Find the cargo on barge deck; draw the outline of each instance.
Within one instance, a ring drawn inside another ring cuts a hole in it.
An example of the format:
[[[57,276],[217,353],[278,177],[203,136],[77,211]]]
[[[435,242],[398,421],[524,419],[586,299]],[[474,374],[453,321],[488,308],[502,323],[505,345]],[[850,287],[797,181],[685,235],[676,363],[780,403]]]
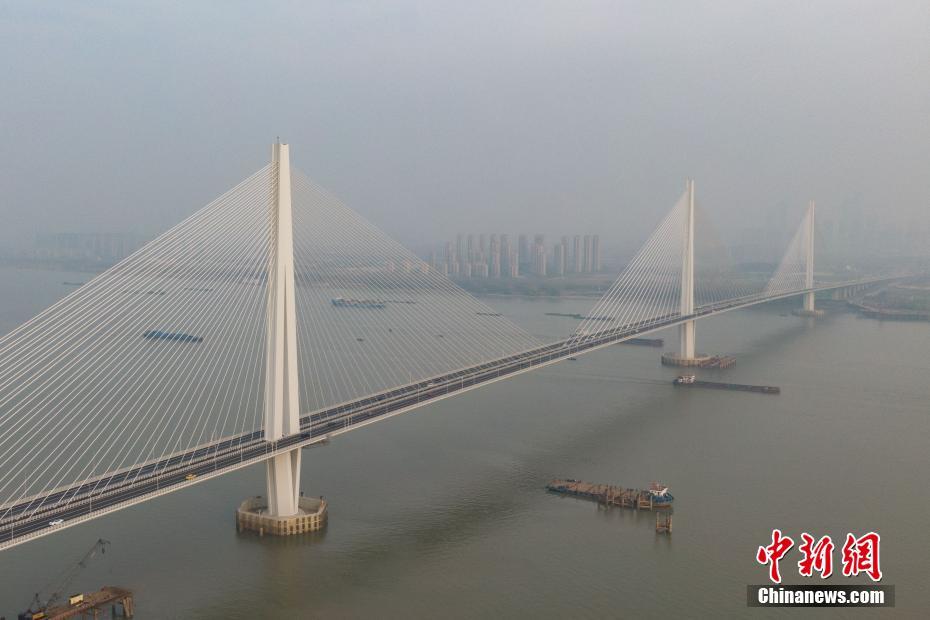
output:
[[[615,506],[640,510],[662,510],[671,509],[674,497],[668,492],[668,488],[653,482],[649,490],[637,489],[629,489],[613,485],[589,483],[572,479],[555,479],[546,484],[546,489],[550,492],[592,500],[608,506]]]

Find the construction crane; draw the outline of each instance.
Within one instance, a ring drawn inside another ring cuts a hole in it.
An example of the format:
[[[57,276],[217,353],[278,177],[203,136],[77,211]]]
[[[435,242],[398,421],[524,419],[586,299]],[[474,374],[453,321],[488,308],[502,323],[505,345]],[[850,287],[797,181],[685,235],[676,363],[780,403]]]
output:
[[[38,620],[46,617],[46,611],[60,600],[71,583],[97,554],[106,554],[106,548],[111,542],[100,538],[94,544],[75,565],[70,566],[40,592],[36,593],[27,611],[19,614],[19,620]],[[46,591],[51,592],[43,602],[40,594]]]

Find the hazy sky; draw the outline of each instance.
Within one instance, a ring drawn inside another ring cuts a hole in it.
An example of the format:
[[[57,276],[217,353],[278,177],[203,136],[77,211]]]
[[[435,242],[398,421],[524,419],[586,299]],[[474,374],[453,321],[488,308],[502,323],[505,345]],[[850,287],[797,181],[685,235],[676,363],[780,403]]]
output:
[[[178,2],[0,1],[0,190],[0,243],[32,238],[36,231],[102,231],[154,233],[173,224],[267,162],[275,135],[290,143],[294,164],[403,242],[448,236],[457,231],[599,232],[625,242],[644,238],[694,175],[701,206],[731,232],[767,220],[796,220],[810,196],[828,213],[847,207],[905,222],[930,215],[930,1],[689,2],[482,1]]]

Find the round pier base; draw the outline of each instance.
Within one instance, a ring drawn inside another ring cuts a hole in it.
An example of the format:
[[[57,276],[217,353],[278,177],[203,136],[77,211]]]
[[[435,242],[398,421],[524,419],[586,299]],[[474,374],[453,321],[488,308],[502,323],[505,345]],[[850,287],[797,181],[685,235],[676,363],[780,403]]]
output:
[[[263,535],[286,536],[316,531],[325,527],[327,520],[327,502],[321,498],[309,497],[300,497],[298,503],[298,514],[291,516],[272,516],[267,513],[267,500],[260,496],[255,496],[242,502],[236,512],[237,530],[242,531],[253,531]]]
[[[699,354],[694,357],[681,357],[679,353],[664,353],[661,357],[661,363],[666,366],[687,367],[696,367],[708,362],[713,357],[709,355]]]
[[[824,316],[824,311],[820,310],[814,310],[798,309],[793,311],[794,316],[807,317],[820,317]]]

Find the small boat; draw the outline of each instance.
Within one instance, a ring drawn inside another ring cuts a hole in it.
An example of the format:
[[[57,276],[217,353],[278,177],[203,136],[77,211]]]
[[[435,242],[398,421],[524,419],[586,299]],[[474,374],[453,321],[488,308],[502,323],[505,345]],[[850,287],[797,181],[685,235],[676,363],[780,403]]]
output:
[[[199,343],[203,341],[202,337],[181,333],[166,332],[159,330],[149,330],[144,333],[143,338],[151,340],[164,340],[184,342]]]
[[[669,492],[668,487],[657,482],[653,481],[650,484],[647,490],[652,498],[654,503],[658,505],[666,504],[670,504],[674,501],[674,497]]]
[[[696,375],[679,375],[674,381],[675,384],[694,384],[696,380]]]

